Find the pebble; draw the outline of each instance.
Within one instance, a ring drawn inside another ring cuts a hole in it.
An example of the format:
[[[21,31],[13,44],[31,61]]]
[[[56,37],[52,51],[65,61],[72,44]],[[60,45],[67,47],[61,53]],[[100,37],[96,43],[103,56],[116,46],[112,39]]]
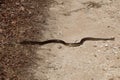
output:
[[[97,50],[99,52],[102,50]]]
[[[108,47],[108,44],[105,44],[105,47]]]
[[[20,8],[21,11],[24,11],[25,9],[22,5]]]
[[[32,14],[33,13],[29,10],[28,9],[28,14]]]
[[[21,4],[17,2],[14,4],[19,5]]]

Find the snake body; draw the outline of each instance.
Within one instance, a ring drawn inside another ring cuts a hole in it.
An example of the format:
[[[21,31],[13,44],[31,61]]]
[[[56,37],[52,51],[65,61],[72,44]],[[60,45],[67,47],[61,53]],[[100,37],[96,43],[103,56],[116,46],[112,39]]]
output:
[[[78,43],[68,43],[62,40],[57,39],[53,39],[44,41],[29,41],[25,40],[20,42],[20,44],[24,45],[28,45],[26,44],[31,45],[43,45],[51,43],[58,43],[62,44],[66,46],[72,47],[76,47],[82,45],[84,45],[82,44],[86,41],[98,41],[102,40],[105,41],[110,40],[114,40],[116,38],[98,38],[88,37],[84,37],[86,38],[82,38]]]

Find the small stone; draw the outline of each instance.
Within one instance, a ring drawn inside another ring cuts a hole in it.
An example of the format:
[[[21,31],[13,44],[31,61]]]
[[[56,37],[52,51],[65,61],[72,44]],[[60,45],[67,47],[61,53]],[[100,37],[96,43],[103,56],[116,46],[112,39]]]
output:
[[[21,11],[24,11],[25,9],[22,5],[20,8]]]
[[[105,44],[105,47],[108,47],[108,44]]]
[[[33,13],[29,10],[28,9],[28,14],[32,14]]]
[[[100,50],[96,50],[99,52],[100,52]]]
[[[19,5],[21,4],[17,2],[14,4]]]
[[[11,24],[15,25],[16,23],[16,21],[12,21]]]

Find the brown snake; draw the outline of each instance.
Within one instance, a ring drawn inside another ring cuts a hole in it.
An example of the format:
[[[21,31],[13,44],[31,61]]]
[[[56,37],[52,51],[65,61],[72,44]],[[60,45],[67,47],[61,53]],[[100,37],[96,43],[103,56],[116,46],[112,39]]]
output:
[[[62,40],[57,39],[53,39],[44,41],[26,41],[28,40],[24,41],[21,41],[20,44],[24,45],[28,45],[26,44],[31,45],[43,45],[51,43],[58,43],[62,44],[66,46],[72,47],[76,47],[82,45],[84,45],[82,44],[86,41],[98,41],[103,40],[104,41],[111,40],[115,40],[114,36],[113,38],[96,38],[90,37],[86,37],[84,38],[83,38],[79,41],[81,42],[75,43],[68,43]]]

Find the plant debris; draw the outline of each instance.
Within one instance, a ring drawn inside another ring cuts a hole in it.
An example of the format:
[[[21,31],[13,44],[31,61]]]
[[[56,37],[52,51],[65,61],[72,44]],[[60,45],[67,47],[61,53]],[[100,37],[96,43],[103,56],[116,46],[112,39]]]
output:
[[[47,11],[46,11],[51,2],[50,2],[47,0],[0,0],[0,80],[34,80],[34,76],[30,74],[33,74],[32,71],[30,73],[29,69],[35,66],[33,65],[38,65],[34,62],[39,59],[35,53],[37,47],[33,46],[25,46],[17,44],[5,45],[5,43],[13,43],[18,42],[22,40],[28,40],[26,39],[33,40],[37,40],[41,38],[42,36],[41,30],[45,30],[44,26],[40,25],[38,27],[38,23],[45,24],[42,22],[45,21],[46,17],[48,16]],[[42,16],[42,18],[40,19],[38,19],[38,15]],[[38,21],[40,22],[37,22]]]

